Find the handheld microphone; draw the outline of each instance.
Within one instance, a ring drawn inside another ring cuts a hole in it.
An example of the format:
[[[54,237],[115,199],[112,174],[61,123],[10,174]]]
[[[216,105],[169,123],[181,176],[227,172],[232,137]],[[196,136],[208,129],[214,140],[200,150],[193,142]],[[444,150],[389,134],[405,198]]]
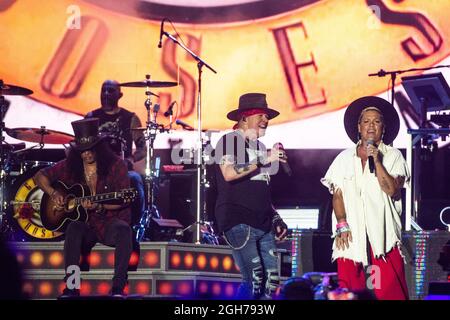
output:
[[[292,175],[292,171],[288,163],[286,162],[280,162],[280,164],[282,168],[286,175],[290,176]],[[283,145],[279,142],[277,143],[275,143],[273,147],[274,149],[283,150],[285,150],[284,149]]]
[[[162,40],[164,28],[164,23],[167,18],[163,18],[161,22],[160,33],[159,42],[158,44],[158,48],[161,48],[162,46]]]
[[[194,131],[194,128],[181,120],[177,119],[176,122],[176,124],[182,126],[183,128],[183,129],[192,131],[193,129]]]
[[[168,116],[173,115],[173,108],[176,102],[177,101],[173,101],[169,106],[166,112],[164,112],[164,116],[166,117],[170,117]]]
[[[370,173],[373,173],[375,169],[374,160],[373,156],[369,156],[368,158],[369,166]],[[367,140],[367,145],[370,145],[375,146],[375,144],[373,140]]]

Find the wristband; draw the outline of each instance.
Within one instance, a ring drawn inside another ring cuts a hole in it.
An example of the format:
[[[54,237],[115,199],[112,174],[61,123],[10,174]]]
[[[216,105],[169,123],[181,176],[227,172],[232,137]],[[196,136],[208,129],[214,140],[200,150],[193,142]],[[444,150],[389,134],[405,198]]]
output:
[[[336,228],[337,229],[341,228],[342,227],[348,227],[348,223],[345,221],[343,222],[337,223]]]

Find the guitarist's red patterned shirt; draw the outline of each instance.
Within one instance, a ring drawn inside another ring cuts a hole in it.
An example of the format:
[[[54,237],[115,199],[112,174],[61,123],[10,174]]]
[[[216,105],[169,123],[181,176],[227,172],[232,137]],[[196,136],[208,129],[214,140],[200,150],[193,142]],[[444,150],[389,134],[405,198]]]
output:
[[[126,163],[122,159],[118,159],[112,164],[110,173],[105,177],[97,176],[96,194],[119,191],[130,187],[130,183],[128,175],[128,171]],[[100,241],[103,241],[106,226],[114,219],[120,219],[130,224],[131,220],[131,211],[129,206],[119,210],[108,210],[101,214],[97,214],[93,211],[88,212],[89,215],[88,224],[96,233]],[[61,160],[51,167],[45,168],[41,171],[52,183],[59,180],[70,186],[76,183],[80,183],[86,185],[85,181],[80,182],[74,180],[70,173],[70,169],[67,164],[67,160]]]

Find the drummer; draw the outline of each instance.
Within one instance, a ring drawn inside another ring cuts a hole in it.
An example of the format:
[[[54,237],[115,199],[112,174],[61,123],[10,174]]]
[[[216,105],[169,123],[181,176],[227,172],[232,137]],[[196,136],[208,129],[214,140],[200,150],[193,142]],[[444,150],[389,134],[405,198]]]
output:
[[[111,148],[128,162],[129,175],[131,187],[137,189],[139,195],[132,205],[132,226],[137,226],[144,210],[145,204],[145,197],[143,180],[140,174],[133,170],[134,163],[141,160],[146,156],[145,139],[142,131],[130,129],[141,127],[141,122],[135,113],[129,111],[122,107],[119,107],[118,102],[123,95],[121,88],[118,82],[114,80],[107,80],[103,82],[100,93],[101,107],[90,112],[86,115],[86,119],[94,117],[99,119],[100,126],[99,129],[100,134],[109,137]],[[133,141],[135,146],[135,151],[132,153]]]

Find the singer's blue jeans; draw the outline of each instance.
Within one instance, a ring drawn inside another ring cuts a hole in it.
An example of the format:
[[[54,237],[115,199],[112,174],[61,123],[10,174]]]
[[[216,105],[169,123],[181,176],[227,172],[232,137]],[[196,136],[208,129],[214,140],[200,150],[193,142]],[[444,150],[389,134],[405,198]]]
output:
[[[238,291],[237,299],[257,299],[262,297],[264,293],[269,294],[269,283],[275,277],[278,282],[278,261],[276,251],[275,239],[272,232],[265,232],[245,224],[240,224],[233,227],[224,233],[227,241],[233,250],[233,257],[235,262],[239,268],[243,279]]]

